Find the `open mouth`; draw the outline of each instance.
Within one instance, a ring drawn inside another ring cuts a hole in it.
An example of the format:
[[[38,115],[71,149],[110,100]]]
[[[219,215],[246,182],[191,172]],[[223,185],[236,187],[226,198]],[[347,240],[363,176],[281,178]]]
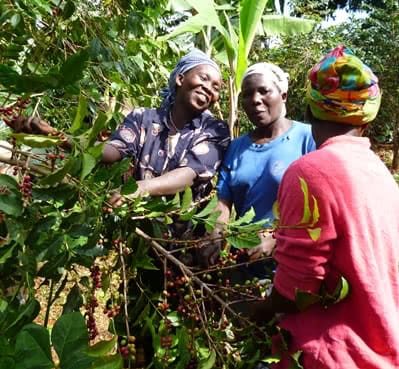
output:
[[[202,103],[209,103],[210,99],[207,95],[201,92],[197,92],[197,95],[199,99]]]

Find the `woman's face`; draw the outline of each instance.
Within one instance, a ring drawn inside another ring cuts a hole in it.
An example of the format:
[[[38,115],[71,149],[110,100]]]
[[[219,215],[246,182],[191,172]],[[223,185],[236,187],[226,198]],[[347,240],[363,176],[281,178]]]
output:
[[[241,94],[243,107],[250,121],[258,127],[265,127],[276,121],[280,118],[285,116],[285,104],[287,97],[287,93],[281,93],[279,89],[273,81],[271,81],[261,74],[251,74],[243,80]]]
[[[209,65],[200,65],[188,71],[187,73],[178,75],[176,78],[177,92],[177,96],[176,100],[182,101],[194,110],[198,112],[203,112],[219,99],[222,82],[221,75],[216,69]]]

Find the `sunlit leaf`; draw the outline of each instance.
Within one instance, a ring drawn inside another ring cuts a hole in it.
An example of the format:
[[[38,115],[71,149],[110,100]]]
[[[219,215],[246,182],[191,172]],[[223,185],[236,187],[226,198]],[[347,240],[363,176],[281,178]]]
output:
[[[272,364],[277,363],[281,361],[281,356],[279,354],[276,354],[272,355],[260,361],[267,363],[268,364]]]
[[[187,211],[190,207],[192,203],[192,191],[190,187],[186,187],[186,188],[183,195],[181,207],[181,212],[183,213]]]
[[[115,348],[117,342],[117,338],[115,335],[112,339],[104,341],[101,341],[92,346],[89,347],[86,351],[86,352],[89,356],[96,357],[100,357],[109,353]]]
[[[34,148],[46,148],[56,146],[60,144],[60,140],[56,137],[45,136],[39,135],[20,133],[14,133],[12,136],[16,138],[17,142],[21,143]]]
[[[304,33],[308,33],[312,32],[316,23],[315,21],[307,19],[277,15],[264,15],[262,18],[263,29],[267,35],[292,35]]]
[[[96,140],[97,139],[97,135],[103,130],[104,130],[107,125],[108,121],[111,119],[111,115],[103,113],[104,112],[99,112],[97,117],[94,122],[93,126],[90,131],[87,146],[91,146]]]
[[[318,221],[320,216],[318,205],[318,202],[315,196],[312,195],[313,205],[313,209],[312,220],[311,224],[312,226],[316,224],[317,224]]]
[[[13,28],[17,28],[20,22],[21,22],[21,18],[20,14],[17,13],[13,15],[10,20],[10,23]]]
[[[244,249],[251,248],[258,246],[260,243],[260,239],[256,232],[251,234],[241,234],[229,236],[226,239],[229,243],[230,244],[236,248],[240,249]]]
[[[199,369],[213,369],[216,361],[216,353],[213,349],[210,353],[209,357],[207,359],[200,361],[199,365],[198,366]]]
[[[83,121],[84,118],[87,114],[87,99],[81,94],[79,98],[79,102],[77,110],[72,126],[69,131],[73,133],[77,131],[81,128]]]
[[[205,217],[210,214],[214,211],[217,204],[217,198],[218,197],[214,196],[203,210],[197,214],[196,213],[196,217],[203,218],[201,217]]]
[[[273,216],[276,220],[279,220],[280,218],[280,216],[279,203],[277,199],[273,204],[272,208],[272,212]]]
[[[260,25],[261,18],[268,0],[259,0],[255,1],[251,0],[242,0],[240,6],[240,11],[239,46],[237,59],[236,80],[236,87],[238,91],[240,88],[242,76],[248,65],[247,58],[250,50],[257,30]]]
[[[230,223],[231,225],[238,226],[251,223],[254,218],[256,215],[255,211],[253,207],[251,207],[246,213],[239,218],[233,222]]]
[[[348,282],[342,275],[340,279],[340,280],[333,294],[335,301],[334,303],[337,303],[341,301],[346,298],[349,293],[350,289],[350,287]]]
[[[311,213],[309,203],[309,193],[307,184],[305,180],[301,177],[299,179],[300,181],[301,189],[303,193],[303,204],[304,202],[303,209],[303,215],[301,221],[297,224],[305,224],[309,223],[311,215]]]
[[[321,228],[307,228],[307,231],[309,235],[313,241],[317,241],[320,237],[321,233]]]
[[[300,358],[302,354],[302,351],[299,350],[289,356],[291,356],[291,364],[289,368],[287,369],[304,369],[304,368],[300,363]]]
[[[88,176],[92,171],[96,165],[97,161],[92,155],[88,153],[84,153],[82,157],[82,169],[80,177],[81,181],[82,180]]]

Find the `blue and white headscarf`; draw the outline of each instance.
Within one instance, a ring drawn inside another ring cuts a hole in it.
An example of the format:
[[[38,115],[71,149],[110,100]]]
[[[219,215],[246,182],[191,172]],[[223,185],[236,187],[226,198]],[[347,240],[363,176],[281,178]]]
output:
[[[164,88],[161,92],[161,97],[163,98],[162,107],[163,107],[169,110],[170,106],[174,103],[176,96],[176,76],[180,74],[184,74],[195,67],[201,65],[209,65],[214,68],[221,74],[220,68],[210,57],[200,50],[194,47],[190,52],[181,58],[170,75],[169,79],[168,86]]]

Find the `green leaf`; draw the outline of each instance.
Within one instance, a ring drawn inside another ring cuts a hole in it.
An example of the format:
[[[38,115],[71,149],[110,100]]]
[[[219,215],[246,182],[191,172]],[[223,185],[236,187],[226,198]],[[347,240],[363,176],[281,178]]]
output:
[[[255,1],[251,0],[242,0],[240,7],[240,18],[239,41],[239,46],[237,59],[236,80],[236,87],[239,92],[242,76],[246,69],[248,64],[247,59],[250,50],[257,30],[260,24],[261,18],[268,0],[259,0]]]
[[[92,171],[96,165],[97,164],[97,160],[92,155],[88,153],[84,153],[83,155],[82,164],[82,172],[81,170],[80,180],[82,180],[88,176]]]
[[[17,28],[20,22],[21,22],[21,18],[20,14],[17,13],[13,15],[10,20],[10,23],[13,28]]]
[[[298,224],[298,225],[302,224],[306,224],[310,222],[311,213],[309,203],[309,193],[307,184],[305,180],[301,177],[299,177],[300,182],[302,191],[304,196],[304,205],[303,216],[301,220]]]
[[[227,242],[236,248],[240,249],[244,249],[251,248],[258,246],[260,244],[260,240],[256,232],[251,234],[240,234],[226,237]]]
[[[333,294],[333,296],[335,299],[334,303],[337,303],[341,301],[346,298],[349,293],[350,289],[350,287],[348,282],[342,275],[340,279],[340,280]]]
[[[312,222],[312,226],[316,224],[318,221],[320,217],[319,209],[318,204],[318,202],[315,196],[312,195],[313,203],[313,207]]]
[[[68,173],[72,172],[79,163],[79,159],[78,158],[70,157],[67,161],[63,167],[55,171],[46,177],[42,178],[39,182],[39,184],[44,185],[52,185],[57,184],[60,182],[62,182]]]
[[[195,217],[198,218],[203,218],[207,216],[213,212],[214,211],[217,204],[217,198],[218,197],[214,196],[203,210],[197,214],[196,215]]]
[[[0,211],[8,215],[14,216],[18,216],[22,213],[23,207],[20,190],[18,184],[14,178],[10,176],[4,174],[0,174]]]
[[[122,355],[116,354],[115,355],[103,357],[95,361],[91,367],[91,369],[123,369],[123,360],[121,356]]]
[[[213,350],[212,349],[208,358],[204,360],[201,360],[198,366],[199,369],[213,369],[216,361],[216,352]]]
[[[0,356],[0,369],[14,369],[16,368],[14,359],[10,357],[4,357]]]
[[[8,65],[0,64],[0,84],[5,85],[3,86],[8,87],[15,86],[19,77],[19,74],[13,69],[9,66]]]
[[[321,233],[321,228],[308,228],[306,229],[310,237],[313,241],[317,241],[320,237]]]
[[[58,279],[62,276],[59,272],[59,268],[63,268],[68,260],[69,260],[69,256],[67,252],[64,252],[57,255],[53,258],[49,260],[44,264],[43,265],[38,272],[38,276],[47,277],[45,278],[52,279]]]
[[[1,211],[6,214],[13,216],[17,216],[21,215],[23,207],[21,199],[21,197],[16,195],[12,193],[7,193],[9,194],[0,194],[0,211]]]
[[[87,349],[88,341],[88,335],[85,320],[79,312],[74,312],[62,316],[57,320],[52,330],[51,340],[60,360],[60,368],[65,369],[88,369],[94,360],[83,352]]]
[[[192,209],[188,212],[184,214],[180,214],[180,216],[179,216],[181,220],[185,221],[189,221],[190,220],[194,217],[197,210],[198,209],[194,208]]]
[[[84,117],[86,116],[88,112],[87,107],[88,106],[87,99],[81,94],[80,93],[78,107],[72,126],[69,130],[69,132],[73,133],[77,131],[81,128],[83,121]]]
[[[60,84],[63,86],[71,84],[83,78],[83,72],[87,65],[89,54],[87,50],[82,50],[68,57],[68,58],[61,67],[59,71],[60,80]]]
[[[307,19],[277,15],[266,15],[262,17],[262,22],[264,31],[268,36],[273,35],[283,35],[290,36],[298,34],[308,33],[312,32],[316,23],[315,21]]]
[[[38,135],[29,134],[21,133],[14,133],[12,136],[16,139],[18,143],[21,143],[34,148],[45,148],[57,146],[60,142],[59,138],[54,137]]]
[[[18,359],[16,367],[18,369],[50,369],[54,367],[51,356],[49,335],[47,329],[37,324],[29,324],[23,328],[23,329],[18,335],[16,339],[15,351],[15,355]]]
[[[272,208],[272,212],[273,216],[276,220],[280,220],[280,213],[278,200],[276,200],[273,204]]]
[[[304,367],[300,364],[299,359],[300,361],[300,356],[302,355],[302,351],[299,350],[289,356],[291,356],[291,364],[289,368],[287,369],[304,369]]]
[[[307,309],[310,306],[321,301],[323,299],[320,295],[304,291],[297,289],[296,291],[295,302],[298,308],[298,309],[302,311]]]
[[[194,16],[190,17],[184,22],[178,25],[173,31],[168,34],[158,38],[161,41],[170,39],[182,34],[187,33],[197,33],[201,31],[205,26],[213,26],[219,30],[224,28],[220,22],[218,15],[216,11],[215,4],[213,0],[200,0],[202,1],[187,0],[187,4],[188,3],[199,13]]]
[[[104,112],[99,112],[99,113],[91,129],[89,134],[89,138],[87,144],[87,146],[91,146],[96,140],[99,133],[106,127],[109,120],[111,119],[112,115],[103,113]]]
[[[76,9],[74,2],[70,0],[68,0],[65,5],[62,12],[62,17],[64,20],[68,19],[72,16]]]
[[[122,187],[120,192],[122,196],[123,195],[127,195],[135,193],[138,188],[138,186],[136,180],[132,177],[130,176],[127,181]]]
[[[17,311],[10,317],[10,323],[4,333],[12,335],[19,331],[22,326],[31,322],[35,319],[38,314],[40,310],[40,305],[38,301],[34,298],[30,298],[26,303],[19,306]]]
[[[281,356],[279,354],[275,354],[273,355],[272,355],[262,360],[262,362],[264,362],[268,364],[272,364],[277,363],[281,361]]]
[[[15,192],[19,192],[19,186],[15,178],[5,174],[0,174],[0,186],[4,186],[8,188],[11,191]]]
[[[115,335],[111,340],[105,341],[101,341],[92,346],[89,347],[86,352],[89,356],[96,357],[100,357],[109,353],[116,347],[117,339]]]
[[[14,244],[10,245],[2,246],[0,249],[0,265],[4,264],[8,259],[12,256],[14,248],[16,247],[16,244]],[[1,202],[1,198],[0,200]]]
[[[253,207],[251,207],[244,215],[233,222],[230,223],[231,226],[239,226],[244,224],[248,224],[252,222],[252,221],[256,215],[255,211]]]
[[[72,288],[68,294],[67,299],[64,305],[63,304],[63,308],[62,315],[67,314],[73,312],[79,312],[79,308],[83,305],[83,300],[79,286],[76,283]]]
[[[181,212],[183,213],[187,211],[190,207],[192,203],[192,191],[190,187],[186,187],[186,188],[183,195],[181,207]]]

